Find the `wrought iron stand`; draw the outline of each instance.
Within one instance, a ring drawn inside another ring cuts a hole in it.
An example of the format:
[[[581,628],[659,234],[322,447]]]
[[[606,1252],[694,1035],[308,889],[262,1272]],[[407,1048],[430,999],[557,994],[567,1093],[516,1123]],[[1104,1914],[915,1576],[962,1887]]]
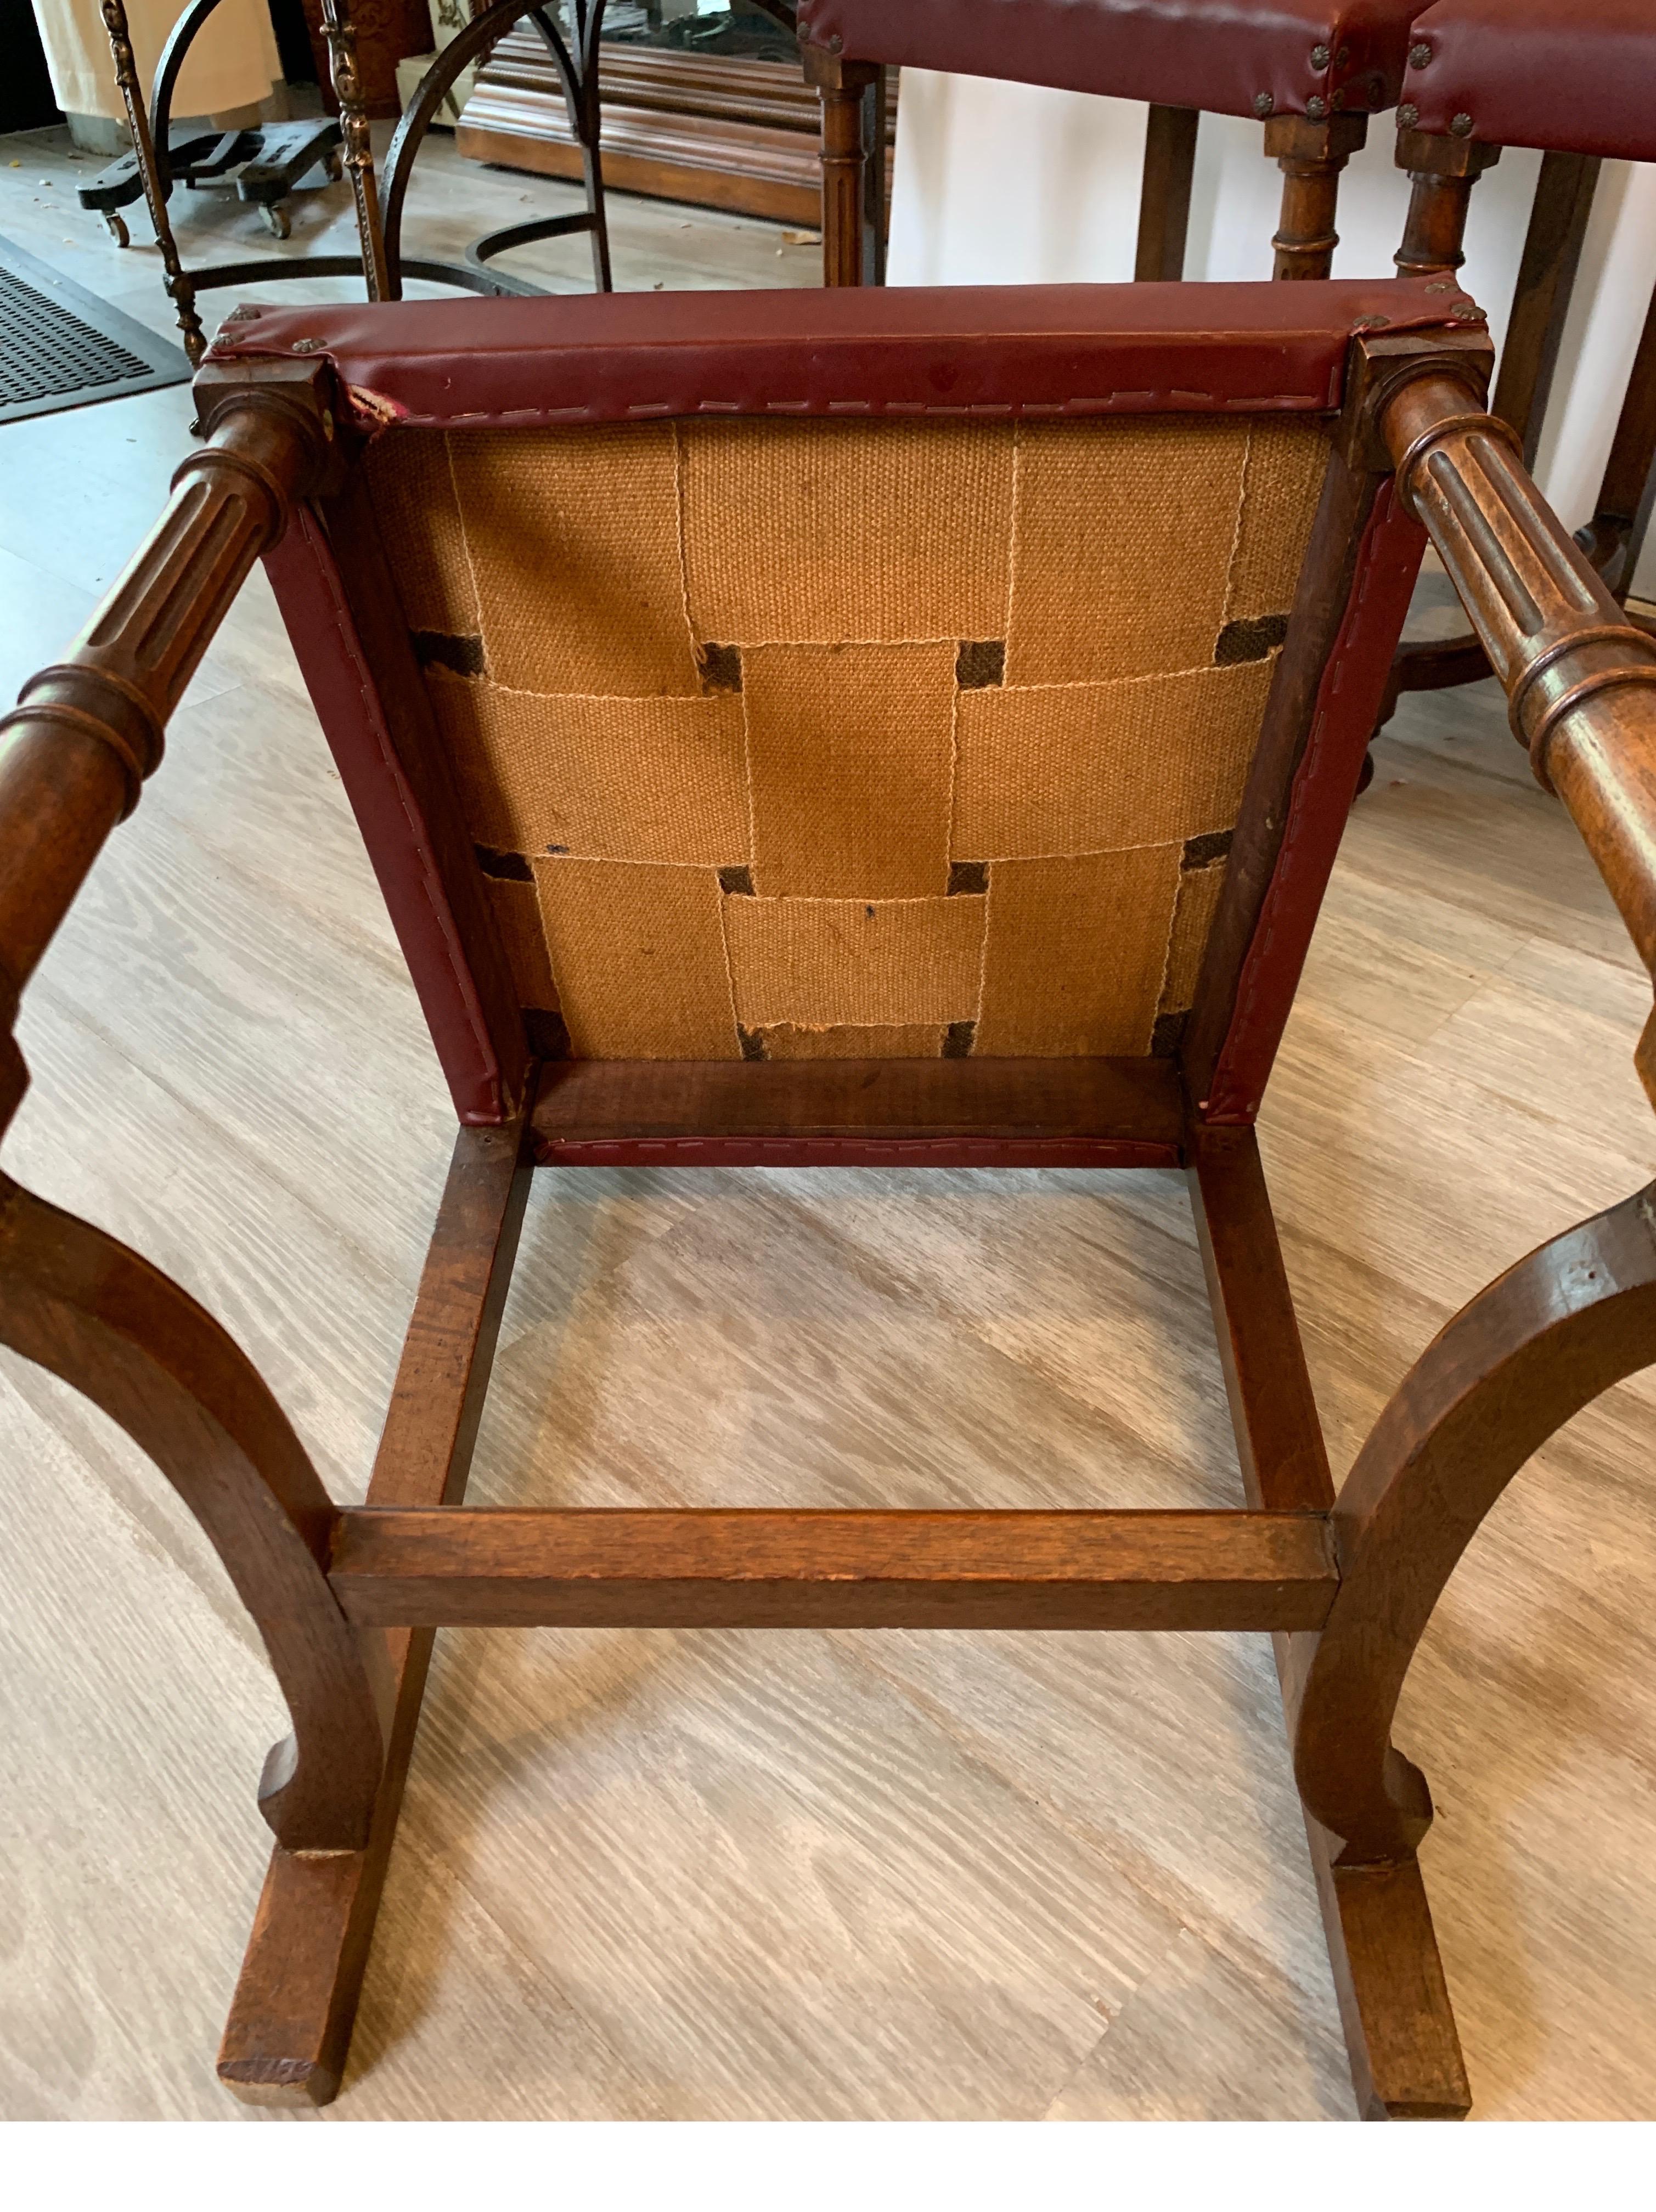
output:
[[[220,0],[192,0],[163,48],[148,107],[138,82],[124,0],[100,0],[119,89],[132,135],[133,153],[81,193],[116,228],[116,209],[134,198],[133,176],[146,201],[186,352],[196,364],[207,347],[195,297],[205,289],[323,276],[362,276],[370,301],[398,299],[407,277],[488,295],[538,295],[545,289],[488,265],[499,254],[531,241],[585,232],[591,234],[594,282],[600,291],[612,289],[600,145],[599,43],[606,0],[566,0],[569,36],[561,28],[557,9],[516,0],[494,0],[435,58],[397,125],[387,158],[382,210],[356,56],[356,35],[347,0],[321,0],[338,117],[247,133],[175,139],[170,125],[174,94],[187,51]],[[401,221],[414,160],[433,118],[462,70],[525,15],[533,21],[555,63],[581,156],[588,206],[581,212],[510,226],[478,239],[458,264],[402,255]],[[174,185],[234,179],[240,196],[260,206],[277,235],[288,234],[280,205],[297,179],[319,163],[351,183],[359,240],[358,254],[313,254],[279,262],[260,258],[185,270],[167,209]]]

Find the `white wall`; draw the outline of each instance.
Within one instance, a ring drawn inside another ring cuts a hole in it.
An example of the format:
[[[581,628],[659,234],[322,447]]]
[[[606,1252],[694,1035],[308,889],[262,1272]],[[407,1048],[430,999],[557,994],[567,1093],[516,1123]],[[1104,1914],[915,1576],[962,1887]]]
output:
[[[1147,110],[1134,102],[907,69],[903,73],[890,256],[891,283],[941,284],[1129,281],[1132,276]],[[1571,527],[1589,518],[1656,275],[1656,167],[1606,162],[1601,175],[1537,469],[1541,483]],[[1242,118],[1203,115],[1199,133],[1185,273],[1200,280],[1269,278],[1282,179],[1263,155],[1259,125]],[[1463,281],[1488,311],[1499,344],[1506,322],[1541,155],[1509,149],[1473,190]],[[1369,145],[1351,161],[1342,184],[1336,276],[1389,273],[1407,208],[1408,180],[1393,165],[1391,118],[1374,118]],[[1641,563],[1639,590],[1656,598],[1656,541]]]

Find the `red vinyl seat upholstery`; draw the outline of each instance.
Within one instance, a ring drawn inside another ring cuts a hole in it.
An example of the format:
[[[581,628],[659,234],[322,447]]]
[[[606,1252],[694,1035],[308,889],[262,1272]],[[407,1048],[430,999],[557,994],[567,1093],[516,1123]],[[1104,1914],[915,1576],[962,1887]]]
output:
[[[884,63],[1024,82],[1241,116],[1301,115],[1319,122],[1337,112],[1376,112],[1394,106],[1400,96],[1416,0],[801,0],[797,15],[801,37],[849,62]]]
[[[1489,144],[1521,146],[1640,161],[1656,159],[1656,9],[1650,0],[1593,0],[1565,8],[1554,0],[1439,0],[1418,15],[1413,30],[1400,123],[1431,134],[1450,134]]]

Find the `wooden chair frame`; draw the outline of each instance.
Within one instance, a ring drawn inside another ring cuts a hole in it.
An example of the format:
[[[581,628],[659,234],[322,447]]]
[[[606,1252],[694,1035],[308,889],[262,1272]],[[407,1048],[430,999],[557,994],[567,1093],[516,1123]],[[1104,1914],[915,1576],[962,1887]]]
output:
[[[886,66],[843,59],[799,32],[805,79],[818,89],[822,103],[823,282],[829,286],[884,283],[886,255],[883,164],[877,154],[886,138]],[[1262,112],[1263,151],[1283,173],[1278,228],[1272,238],[1274,280],[1314,281],[1328,277],[1339,238],[1335,225],[1341,176],[1353,155],[1367,143],[1367,114],[1272,115]],[[1134,273],[1135,281],[1178,281],[1184,275],[1200,110],[1154,102],[1148,104]],[[791,0],[758,0],[764,10],[789,29],[799,29]]]
[[[1336,1495],[1249,1115],[1219,1119],[1209,1088],[1219,1036],[1210,991],[1175,1062],[547,1063],[508,1068],[498,1112],[460,1129],[365,1505],[338,1509],[250,1360],[185,1291],[106,1234],[0,1179],[0,1340],[88,1394],[149,1452],[202,1523],[259,1629],[294,1723],[259,1788],[275,1845],[218,2063],[227,2086],[254,2102],[326,2102],[339,2086],[436,1628],[447,1625],[1223,1629],[1272,1633],[1360,2109],[1367,2118],[1460,2117],[1470,2099],[1416,1856],[1432,1811],[1422,1778],[1389,1744],[1391,1718],[1413,1650],[1455,1563],[1509,1478],[1548,1435],[1597,1393],[1656,1355],[1656,1186],[1546,1244],[1462,1310],[1404,1381]],[[1245,1510],[970,1512],[467,1510],[463,1496],[531,1175],[537,1164],[908,1158],[922,1139],[933,1158],[1187,1168],[1246,1495]],[[26,684],[0,759],[1,1127],[9,1123],[28,1079],[12,1031],[19,995],[105,840],[161,760],[164,724],[253,562],[278,541],[302,501],[342,492],[344,399],[326,361],[211,363],[197,383],[206,443],[181,465],[170,507],[64,660]],[[1446,330],[1354,340],[1328,524],[1344,544],[1391,476],[1436,544],[1512,700],[1513,726],[1585,835],[1647,965],[1656,963],[1656,646],[1633,630],[1538,495],[1482,398],[1489,352],[1480,333]],[[1269,807],[1239,838],[1209,969],[1233,979],[1266,890]],[[1350,562],[1314,587],[1325,643],[1349,588]],[[1656,1097],[1656,1016],[1638,1060]]]
[[[1525,466],[1534,466],[1601,167],[1598,156],[1555,149],[1544,152],[1522,253],[1491,410],[1517,434]],[[1656,296],[1652,296],[1592,518],[1577,536],[1591,562],[1620,604],[1629,596],[1656,501]],[[1502,148],[1473,137],[1416,129],[1417,110],[1407,104],[1400,109],[1396,162],[1411,176],[1411,198],[1403,238],[1393,259],[1403,275],[1457,271],[1464,264],[1463,242],[1473,185],[1500,159]],[[1401,646],[1379,721],[1383,726],[1403,692],[1450,688],[1488,677],[1491,664],[1478,634],[1471,629],[1451,638]],[[1647,618],[1624,611],[1623,620],[1649,629]]]

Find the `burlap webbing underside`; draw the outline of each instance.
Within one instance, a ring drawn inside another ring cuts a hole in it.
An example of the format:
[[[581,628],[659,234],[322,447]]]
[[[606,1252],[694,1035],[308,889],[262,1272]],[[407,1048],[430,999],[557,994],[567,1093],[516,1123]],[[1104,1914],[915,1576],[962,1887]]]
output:
[[[1244,786],[1327,459],[1325,431],[1301,420],[1158,416],[1015,423],[735,420],[561,430],[396,431],[370,449],[368,478],[390,559],[524,1006],[561,1011],[578,1056],[664,1058],[1130,1054],[1172,1050],[1193,996]]]

